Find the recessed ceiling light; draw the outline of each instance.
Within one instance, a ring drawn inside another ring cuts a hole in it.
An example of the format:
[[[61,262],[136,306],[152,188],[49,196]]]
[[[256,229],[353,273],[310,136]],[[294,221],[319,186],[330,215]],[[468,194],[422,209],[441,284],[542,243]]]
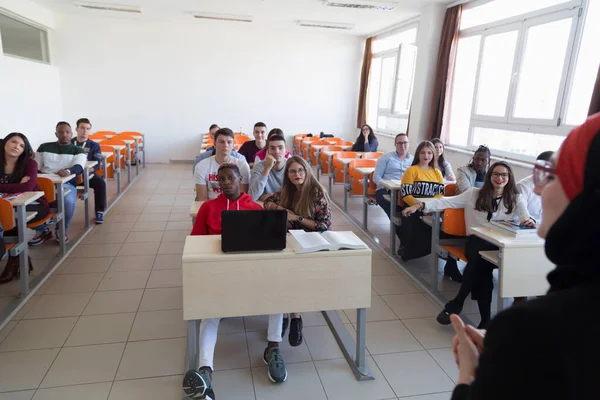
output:
[[[93,10],[106,11],[124,12],[131,13],[142,13],[142,10],[140,6],[130,5],[120,5],[99,3],[81,2],[75,2],[73,3],[76,7],[89,9]]]

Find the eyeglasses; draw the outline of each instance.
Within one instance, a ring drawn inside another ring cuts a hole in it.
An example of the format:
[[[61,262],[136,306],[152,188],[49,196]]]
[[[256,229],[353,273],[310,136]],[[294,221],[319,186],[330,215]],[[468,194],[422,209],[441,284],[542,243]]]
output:
[[[288,170],[288,174],[291,175],[305,175],[306,172],[304,168],[300,168],[296,170],[294,169],[292,169]]]
[[[533,181],[535,185],[539,187],[543,187],[551,181],[555,179],[556,173],[556,169],[552,162],[544,161],[539,159],[534,166],[533,171]]]
[[[507,179],[509,178],[509,174],[507,173],[495,173],[495,172],[490,175],[494,178],[498,178],[501,177],[503,179]]]
[[[400,142],[396,142],[396,145],[406,146],[410,143],[407,141],[404,141]]]

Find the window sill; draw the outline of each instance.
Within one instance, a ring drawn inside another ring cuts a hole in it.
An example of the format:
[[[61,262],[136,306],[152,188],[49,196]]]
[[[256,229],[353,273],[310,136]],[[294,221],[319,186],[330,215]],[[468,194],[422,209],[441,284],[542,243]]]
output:
[[[518,158],[511,157],[507,156],[497,155],[492,155],[491,160],[496,161],[505,161],[512,165],[525,168],[533,168],[534,164],[533,158],[526,157]],[[471,157],[476,149],[469,149],[469,148],[452,145],[446,145],[445,149],[458,153],[467,155]]]

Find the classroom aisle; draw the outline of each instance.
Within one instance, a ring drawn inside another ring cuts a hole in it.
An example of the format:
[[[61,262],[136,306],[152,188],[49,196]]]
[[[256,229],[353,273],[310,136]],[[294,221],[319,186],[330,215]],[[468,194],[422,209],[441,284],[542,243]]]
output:
[[[0,334],[0,400],[94,400],[181,399],[181,383],[184,366],[186,326],[182,319],[181,258],[185,236],[192,230],[188,209],[193,196],[193,181],[190,166],[148,165],[133,186],[107,216],[105,224],[93,230]],[[275,385],[268,381],[262,355],[266,340],[266,317],[229,318],[222,322],[216,350],[214,384],[218,400],[322,399],[337,400],[382,400],[386,399],[449,400],[457,374],[451,350],[452,328],[438,325],[435,318],[440,308],[336,208],[333,213],[334,230],[354,230],[373,248],[373,306],[367,313],[367,343],[369,362],[376,381],[356,383],[320,312],[304,314],[304,344],[293,349],[284,341],[282,348],[289,375],[287,383]],[[339,311],[350,332],[354,331],[355,313]]]

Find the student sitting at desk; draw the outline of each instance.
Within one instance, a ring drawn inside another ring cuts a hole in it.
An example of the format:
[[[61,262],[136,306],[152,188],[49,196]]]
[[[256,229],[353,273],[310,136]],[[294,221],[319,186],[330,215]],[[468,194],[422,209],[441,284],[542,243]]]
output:
[[[361,131],[350,151],[361,152],[376,152],[378,148],[378,141],[371,127],[366,124],[362,126]]]
[[[533,181],[533,175],[530,175],[517,183],[517,187],[521,196],[525,199],[530,216],[535,219],[538,224],[540,224],[542,219],[542,204],[539,190],[536,190],[536,187]],[[539,164],[544,164],[550,161],[554,153],[551,151],[545,151],[538,155],[536,161],[541,163]]]
[[[210,125],[209,134],[215,145],[211,146],[197,156],[194,161],[193,168],[193,174],[196,167],[199,162],[214,155],[215,155],[215,149],[216,141],[215,136],[216,132],[220,129],[218,125],[214,124]],[[232,147],[230,155],[234,158],[239,159],[245,159],[245,157],[239,153]]]
[[[373,175],[373,180],[377,186],[376,195],[377,204],[381,207],[389,218],[390,216],[390,201],[383,196],[389,195],[389,191],[380,184],[380,180],[401,180],[405,171],[410,167],[413,162],[413,157],[409,152],[409,141],[408,137],[405,133],[401,133],[395,136],[395,151],[386,153],[377,159],[376,166]],[[397,212],[401,211],[400,207],[396,205]]]
[[[222,192],[215,199],[204,202],[200,208],[191,235],[213,235],[221,234],[221,212],[228,210],[262,210],[261,206],[253,202],[249,195],[241,192],[241,183],[242,179],[239,168],[232,164],[223,164],[218,169],[218,183]],[[199,370],[188,370],[183,381],[183,390],[190,399],[215,399],[212,383],[213,362],[220,318],[212,318],[210,319],[203,319],[200,325],[199,342]],[[274,314],[269,316],[268,335],[268,345],[263,354],[263,360],[268,366],[268,378],[275,383],[284,382],[287,378],[287,373],[284,362],[279,349],[279,344],[282,340],[282,334],[283,314]]]
[[[266,159],[255,164],[251,173],[251,180],[249,189],[249,193],[254,201],[263,201],[272,195],[276,192],[280,192],[284,176],[284,171],[286,163],[285,155],[286,149],[286,142],[284,136],[272,135],[267,141],[266,147],[268,152]]]
[[[456,181],[456,178],[453,171],[450,163],[445,160],[444,155],[445,147],[442,141],[437,138],[431,140],[435,148],[434,159],[435,168],[441,172],[444,179],[445,183],[452,183]]]
[[[215,155],[203,160],[196,165],[194,174],[196,183],[197,201],[216,199],[221,192],[218,181],[217,171],[222,164],[234,164],[238,166],[242,177],[241,188],[242,192],[247,192],[250,179],[250,169],[245,158],[235,158],[231,156],[231,149],[233,148],[234,134],[232,130],[228,128],[220,128],[215,135]]]
[[[267,139],[266,137],[267,133],[267,127],[265,123],[261,122],[257,122],[253,128],[253,135],[256,140],[251,140],[244,143],[242,145],[239,149],[238,153],[244,156],[250,167],[253,167],[255,160],[256,153],[261,150],[265,148]]]
[[[255,164],[266,159],[268,149],[265,146],[264,148],[258,151],[255,156],[254,161]],[[267,141],[268,140],[274,135],[285,137],[284,133],[281,129],[277,128],[273,128],[269,133],[267,137]],[[284,156],[286,160],[290,158],[292,156],[292,152],[286,151]]]
[[[433,144],[429,141],[424,141],[419,144],[416,150],[412,166],[407,169],[402,178],[401,194],[402,202],[407,206],[412,206],[416,203],[418,198],[442,197],[444,193],[444,181],[441,172],[434,167],[434,157],[435,149]],[[431,228],[420,220],[419,216],[415,216],[410,218],[403,218],[400,237],[401,243],[398,249],[398,254],[403,260],[407,260],[424,256],[430,253],[431,249],[430,244],[431,232]]]
[[[463,278],[459,292],[454,299],[447,303],[436,319],[439,323],[445,325],[450,324],[450,314],[457,314],[461,312],[468,294],[473,293],[473,298],[477,300],[481,318],[480,327],[485,327],[491,318],[491,304],[493,288],[493,269],[497,267],[480,256],[479,251],[490,250],[498,250],[497,247],[472,234],[472,227],[488,226],[491,220],[513,220],[518,218],[521,224],[528,226],[535,226],[535,221],[530,218],[525,201],[518,193],[511,166],[504,162],[497,162],[491,167],[486,175],[482,189],[474,188],[458,196],[440,198],[426,203],[419,202],[403,211],[403,215],[410,215],[418,211],[426,212],[443,210],[447,208],[464,208],[466,229],[469,237],[465,250],[465,254],[468,261],[463,273]]]
[[[457,195],[465,192],[471,188],[481,188],[484,183],[484,178],[490,163],[491,153],[488,147],[480,145],[474,154],[468,165],[458,168],[457,172],[456,189],[456,193]]]
[[[264,209],[286,209],[288,213],[288,229],[302,229],[306,231],[322,231],[331,230],[331,221],[330,200],[325,189],[312,173],[312,169],[304,159],[298,156],[292,156],[287,162],[284,173],[283,183],[280,191],[264,200]],[[289,342],[292,347],[298,346],[303,342],[302,331],[302,320],[299,314],[292,313],[290,327]]]
[[[76,183],[77,185],[77,176],[83,173],[83,169],[87,160],[87,156],[83,149],[72,144],[71,141],[73,134],[69,123],[62,121],[57,124],[56,131],[57,142],[50,142],[40,145],[35,155],[39,171],[46,174],[56,174],[61,177],[65,177],[72,174],[76,175],[72,180],[64,184],[64,188],[70,192],[64,196],[65,243],[68,242],[67,231],[71,220],[74,214],[77,196]],[[43,243],[51,234],[45,223],[35,229],[40,233],[30,241],[29,245],[34,246]],[[56,241],[59,240],[57,227]]]
[[[102,167],[102,152],[98,143],[88,138],[92,127],[91,122],[86,118],[82,118],[77,121],[76,126],[77,137],[71,141],[73,144],[83,149],[87,155],[88,161],[98,161],[97,165],[93,167],[93,172],[89,181],[89,185],[94,191],[95,223],[101,225],[104,221],[104,213],[106,206],[106,181],[95,173]]]
[[[36,183],[37,179],[38,163],[32,158],[33,151],[26,136],[21,133],[9,133],[0,143],[0,183],[0,193],[18,193],[32,191],[41,191]],[[19,257],[9,256],[7,263],[0,277],[0,284],[8,283],[17,277],[17,273],[20,266]],[[27,212],[37,212],[36,216],[28,222],[36,222],[41,220],[47,216],[49,212],[49,206],[47,200],[43,196],[35,202],[25,207]],[[15,228],[3,233],[7,236],[18,236],[17,228]],[[30,272],[33,268],[30,258],[29,262]],[[36,236],[40,236],[39,232]]]

